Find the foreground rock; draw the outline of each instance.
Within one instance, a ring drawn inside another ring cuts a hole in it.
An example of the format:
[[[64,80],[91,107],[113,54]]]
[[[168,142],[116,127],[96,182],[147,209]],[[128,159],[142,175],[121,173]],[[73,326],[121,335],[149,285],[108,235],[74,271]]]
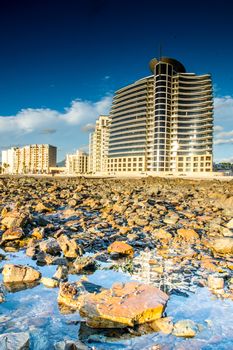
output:
[[[115,241],[108,247],[108,251],[111,255],[112,253],[115,254],[124,255],[133,256],[134,252],[133,248],[128,244],[124,242],[120,241]]]
[[[74,265],[73,263],[76,272],[79,273],[93,271],[96,269],[97,265],[95,261],[92,257],[88,257],[88,256],[86,257],[77,257],[74,262]]]
[[[198,326],[191,320],[180,320],[182,321],[178,321],[174,326],[172,334],[178,337],[182,337],[191,338],[195,336],[198,330]]]
[[[61,250],[62,250],[65,257],[70,258],[75,258],[81,255],[82,255],[82,250],[80,246],[77,243],[75,239],[70,239],[65,235],[63,234],[58,237],[57,241],[60,246]]]
[[[20,228],[10,228],[5,231],[2,236],[2,241],[3,243],[7,241],[9,241],[21,239],[24,234],[23,229],[19,227]]]
[[[33,268],[29,266],[6,264],[4,267],[2,272],[3,278],[4,283],[21,283],[23,282],[27,283],[34,282],[40,279],[41,275],[41,273]]]
[[[69,340],[65,340],[60,342],[59,342],[54,345],[54,349],[57,350],[86,350],[90,349],[89,347],[84,344],[80,341],[79,340],[75,341]]]
[[[86,318],[87,325],[94,328],[123,328],[129,326],[133,326],[137,324],[141,324],[154,321],[162,316],[168,297],[166,294],[157,288],[151,285],[141,284],[137,282],[129,282],[125,284],[114,284],[112,288],[97,294],[89,294],[84,297],[83,303],[80,309],[80,315]]]
[[[210,244],[210,248],[215,252],[221,254],[226,254],[233,255],[233,238],[223,237],[225,238],[221,238],[213,240]]]
[[[0,350],[25,350],[29,349],[29,333],[25,332],[22,332],[18,333],[7,333],[0,335]]]

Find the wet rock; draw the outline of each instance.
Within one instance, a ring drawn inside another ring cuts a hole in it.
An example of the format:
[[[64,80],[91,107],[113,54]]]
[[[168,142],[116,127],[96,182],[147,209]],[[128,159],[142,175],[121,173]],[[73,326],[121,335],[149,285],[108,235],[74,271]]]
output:
[[[86,350],[91,349],[79,340],[75,341],[69,340],[65,340],[60,342],[59,342],[54,345],[54,349],[57,350]]]
[[[61,251],[60,245],[58,243],[55,238],[50,238],[44,241],[39,244],[39,247],[41,251],[47,253],[47,254],[56,255],[60,253]]]
[[[40,240],[44,238],[45,236],[45,228],[43,227],[39,228],[36,228],[32,231],[31,236],[37,239],[38,240]]]
[[[172,334],[178,337],[182,337],[189,338],[195,337],[196,334],[198,330],[198,327],[196,323],[191,320],[181,320],[177,322],[176,322],[174,326]]]
[[[211,274],[208,278],[208,287],[213,290],[219,289],[223,289],[224,287],[224,280],[223,278],[212,275]]]
[[[22,238],[24,234],[24,232],[21,227],[17,227],[13,228],[10,228],[5,231],[2,236],[2,241],[3,243],[7,241],[18,240]]]
[[[86,256],[88,257],[77,257],[74,262],[73,265],[75,269],[76,272],[79,273],[90,271],[94,271],[97,267],[97,265],[95,261],[92,257]]]
[[[161,332],[165,334],[169,334],[172,333],[173,329],[173,325],[172,318],[170,317],[163,317],[165,318],[160,318],[150,323],[149,324],[152,329],[156,332]]]
[[[60,284],[59,292],[57,302],[58,300],[58,304],[64,305],[68,307],[73,310],[79,310],[83,302],[84,296],[84,295],[88,293],[85,288],[82,284],[78,282],[76,283],[70,283],[66,282]]]
[[[152,321],[161,317],[168,298],[166,294],[158,289],[150,285],[141,284],[137,282],[129,282],[125,284],[115,283],[111,289],[109,289],[97,294],[87,294],[84,298],[83,303],[80,309],[80,315],[86,318],[87,325],[94,328],[123,328],[129,326],[133,326],[136,324],[141,324]]]
[[[12,333],[14,332],[10,333],[0,334],[0,349],[3,350],[25,350],[29,349],[29,334],[28,332]]]
[[[67,279],[68,277],[68,270],[67,266],[58,266],[58,267],[53,277],[54,278],[60,281],[60,280],[63,281]]]
[[[75,239],[69,239],[64,233],[57,238],[57,241],[60,247],[63,252],[64,256],[68,258],[75,258],[81,255],[82,255],[82,249],[77,243]]]
[[[128,244],[124,242],[120,241],[115,241],[108,247],[108,251],[110,254],[113,253],[121,255],[129,256],[133,256],[134,252],[133,248]]]
[[[6,290],[3,284],[1,282],[0,284],[0,303],[4,302],[5,301],[6,291]]]
[[[51,288],[55,288],[59,286],[59,284],[58,280],[54,279],[55,278],[42,277],[40,281],[45,287]]]
[[[39,280],[41,276],[41,273],[33,268],[29,266],[6,264],[3,268],[2,274],[4,283],[8,283],[27,282],[33,282]]]

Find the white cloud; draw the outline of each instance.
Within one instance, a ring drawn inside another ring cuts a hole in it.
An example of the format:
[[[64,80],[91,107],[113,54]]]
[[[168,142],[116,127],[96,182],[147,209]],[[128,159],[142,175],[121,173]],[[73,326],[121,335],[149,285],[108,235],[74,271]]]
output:
[[[58,129],[65,127],[71,127],[75,125],[80,126],[93,122],[101,114],[108,114],[112,100],[111,96],[107,96],[96,102],[76,100],[71,102],[71,106],[65,109],[64,114],[57,111],[46,108],[34,109],[30,108],[24,109],[19,112],[14,116],[0,116],[0,134],[26,134],[34,132],[43,133],[54,133]]]
[[[214,109],[215,121],[220,122],[218,121],[225,122],[233,121],[233,97],[231,96],[226,96],[222,97],[218,97],[214,98]]]

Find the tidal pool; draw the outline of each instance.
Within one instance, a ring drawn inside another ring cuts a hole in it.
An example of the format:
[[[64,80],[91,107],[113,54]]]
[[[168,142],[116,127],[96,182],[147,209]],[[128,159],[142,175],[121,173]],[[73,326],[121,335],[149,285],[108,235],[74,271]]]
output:
[[[76,340],[81,333],[82,339],[91,349],[106,350],[124,349],[139,350],[145,349],[166,350],[201,350],[229,350],[233,349],[233,301],[226,299],[217,299],[205,288],[198,288],[195,293],[188,293],[188,297],[171,295],[166,308],[166,315],[173,317],[174,322],[183,319],[190,319],[200,324],[200,331],[195,338],[189,339],[177,338],[171,335],[167,336],[160,333],[152,333],[138,337],[131,335],[114,336],[110,338],[103,333],[93,330],[91,334],[85,333],[84,324],[78,313],[64,314],[60,312],[57,301],[58,288],[50,289],[40,284],[33,288],[7,294],[5,303],[0,304],[0,333],[26,331],[30,332],[30,349],[41,350],[53,349],[54,343],[66,339]],[[124,282],[132,279],[131,275],[106,269],[97,271],[88,277],[89,281],[108,288],[115,282]],[[44,277],[52,277],[56,269],[54,265],[38,267],[35,262],[26,256],[23,250],[15,253],[5,253],[8,259],[0,262],[0,268],[6,263],[27,264],[37,267]],[[73,281],[79,280],[83,275],[70,275],[68,280]]]

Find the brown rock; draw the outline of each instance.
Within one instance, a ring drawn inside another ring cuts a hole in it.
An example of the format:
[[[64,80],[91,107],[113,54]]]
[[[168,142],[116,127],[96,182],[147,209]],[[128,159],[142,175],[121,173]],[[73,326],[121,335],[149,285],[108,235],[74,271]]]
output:
[[[1,224],[7,228],[23,227],[27,219],[27,216],[17,211],[11,211],[6,214],[1,222]]]
[[[219,289],[223,289],[224,287],[224,279],[220,277],[217,277],[213,275],[210,275],[208,278],[208,287],[213,290]]]
[[[103,291],[97,294],[87,294],[80,309],[80,315],[86,318],[88,326],[95,328],[122,328],[153,321],[161,317],[168,298],[167,294],[161,291],[157,288],[151,285],[147,285],[136,282],[129,282],[125,284],[115,283],[111,289]]]
[[[14,228],[10,228],[5,231],[2,236],[2,242],[14,240],[18,240],[18,239],[22,238],[23,234],[24,236],[24,232],[21,227],[16,227]]]
[[[197,241],[195,240],[199,239],[199,235],[197,234],[195,230],[191,229],[178,229],[177,232],[178,236],[185,240],[185,241],[192,242]]]
[[[81,255],[82,255],[82,250],[80,246],[77,243],[75,239],[69,239],[64,233],[57,238],[57,241],[61,248],[65,257],[70,258],[75,258]]]
[[[2,273],[3,277],[3,282],[6,283],[29,282],[33,282],[39,280],[41,276],[41,273],[33,268],[29,266],[6,264],[3,269]]]
[[[191,338],[195,336],[197,332],[198,328],[196,324],[191,320],[181,320],[176,323],[175,323],[172,334],[178,337],[182,337]]]
[[[35,206],[35,211],[41,213],[52,212],[53,210],[50,206],[46,205],[41,202],[39,203]]]
[[[219,238],[214,240],[209,243],[210,248],[215,252],[221,254],[228,254],[232,255],[233,253],[233,238],[227,237],[222,237],[224,238]]]
[[[108,252],[111,253],[115,253],[123,255],[128,255],[133,256],[134,252],[133,248],[128,244],[124,242],[120,241],[114,241],[108,248]]]
[[[64,305],[68,307],[73,310],[79,310],[83,302],[84,295],[88,293],[81,283],[70,283],[66,282],[60,284],[59,292],[57,302],[58,300],[58,304]]]
[[[161,332],[165,334],[168,334],[172,333],[173,328],[173,324],[172,319],[171,317],[163,317],[165,318],[160,318],[150,323],[150,327],[155,331],[157,332]]]

